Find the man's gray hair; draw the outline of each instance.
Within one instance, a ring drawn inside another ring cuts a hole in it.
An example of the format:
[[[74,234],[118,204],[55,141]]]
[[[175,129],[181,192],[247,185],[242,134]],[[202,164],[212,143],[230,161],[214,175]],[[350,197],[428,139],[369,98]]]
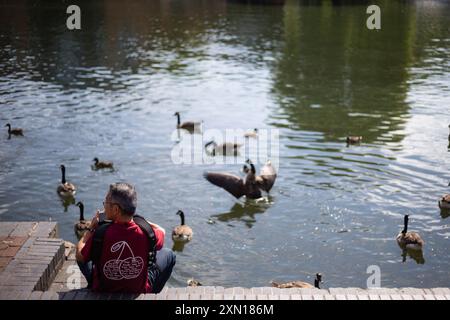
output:
[[[134,187],[130,184],[126,183],[115,183],[110,185],[110,191],[111,201],[118,204],[121,208],[124,214],[129,215],[134,215],[137,205],[137,194]]]

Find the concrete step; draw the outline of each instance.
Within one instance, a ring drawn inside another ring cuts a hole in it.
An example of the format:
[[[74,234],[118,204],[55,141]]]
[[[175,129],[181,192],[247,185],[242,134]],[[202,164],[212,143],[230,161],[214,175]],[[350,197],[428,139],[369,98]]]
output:
[[[20,291],[0,292],[0,299],[4,299],[15,300],[19,299],[26,300],[450,300],[450,288],[432,288],[428,289],[410,288],[386,288],[372,289],[348,288],[312,289],[294,289],[280,289],[268,287],[250,288],[245,288],[237,287],[233,288],[215,287],[210,286],[206,287],[199,287],[165,288],[160,294],[120,294],[94,293],[86,289],[77,289],[64,292],[52,291],[40,291],[26,292]]]
[[[34,290],[41,291],[47,290],[65,261],[64,251],[65,253],[64,240],[53,238],[29,237],[17,252],[0,275],[0,291],[20,291],[29,290],[30,292]]]

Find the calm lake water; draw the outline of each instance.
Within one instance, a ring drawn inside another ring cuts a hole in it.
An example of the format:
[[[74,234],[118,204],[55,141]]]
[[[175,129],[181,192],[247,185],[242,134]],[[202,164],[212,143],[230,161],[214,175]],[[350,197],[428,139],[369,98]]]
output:
[[[381,7],[381,31],[366,29],[366,4],[332,6],[331,1],[303,3],[287,0],[284,6],[245,5],[232,1],[188,1],[82,2],[82,31],[67,31],[65,4],[23,1],[2,2],[0,12],[0,123],[4,131],[0,135],[0,221],[57,220],[61,237],[75,243],[73,225],[79,216],[77,206],[64,207],[55,190],[60,180],[59,164],[66,164],[68,180],[78,185],[76,200],[84,202],[88,217],[101,205],[110,182],[129,181],[137,186],[139,213],[167,229],[166,246],[173,247],[170,232],[180,221],[175,211],[182,208],[195,234],[192,241],[177,251],[177,263],[169,286],[184,286],[191,276],[208,286],[268,286],[270,281],[311,280],[316,272],[324,273],[324,287],[366,287],[368,265],[380,266],[382,287],[450,287],[450,219],[436,206],[440,195],[450,192],[448,125],[450,121],[450,4],[444,1],[373,1]],[[204,180],[201,174],[207,170],[227,171],[238,174],[246,155],[237,156],[234,164],[174,164],[170,154],[177,143],[173,138],[177,110],[184,120],[203,120],[205,129],[279,129],[279,174],[269,199],[262,202],[239,200]],[[426,243],[422,259],[403,256],[394,238],[402,228],[404,214],[410,214],[410,229],[420,232]],[[91,170],[93,157],[114,161],[115,172]],[[8,138],[5,123],[24,128],[25,136]],[[363,144],[347,147],[345,137],[350,134],[363,136]]]

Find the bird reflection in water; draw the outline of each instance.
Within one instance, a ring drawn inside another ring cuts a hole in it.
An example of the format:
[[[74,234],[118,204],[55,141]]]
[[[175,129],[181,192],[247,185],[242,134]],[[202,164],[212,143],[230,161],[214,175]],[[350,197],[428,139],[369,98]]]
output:
[[[238,202],[233,205],[229,212],[221,213],[223,214],[212,215],[211,218],[215,219],[222,222],[240,221],[244,222],[247,227],[251,228],[256,221],[255,215],[264,213],[270,206],[273,202],[273,196],[268,196],[266,197],[262,197],[258,199],[246,199],[244,203]],[[231,224],[228,225],[232,226]]]
[[[403,263],[406,262],[406,257],[408,256],[412,259],[416,261],[417,264],[424,264],[425,262],[425,260],[423,256],[423,252],[422,250],[404,249],[402,251],[402,261]]]
[[[175,241],[173,242],[172,251],[177,252],[182,252],[184,249],[186,242],[183,242]]]
[[[74,197],[70,196],[66,197],[61,197],[60,199],[62,204],[64,208],[64,212],[67,212],[70,205],[74,205],[75,203],[76,202]]]
[[[444,208],[440,209],[440,212],[441,218],[445,219],[449,217],[450,215],[450,209],[449,209]]]

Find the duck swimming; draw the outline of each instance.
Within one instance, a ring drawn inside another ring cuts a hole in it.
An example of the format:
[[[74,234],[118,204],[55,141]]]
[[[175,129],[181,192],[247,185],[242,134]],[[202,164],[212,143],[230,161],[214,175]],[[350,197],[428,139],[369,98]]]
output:
[[[421,250],[425,243],[417,232],[408,232],[408,227],[409,215],[405,215],[404,218],[404,229],[398,234],[396,238],[398,245],[402,248],[410,249],[415,250]]]
[[[97,157],[92,160],[96,163],[94,163],[94,167],[97,169],[104,169],[106,168],[113,169],[113,163],[108,161],[99,161],[99,160]]]
[[[181,225],[175,227],[172,232],[172,237],[173,241],[187,242],[191,240],[192,240],[193,232],[191,228],[187,225],[185,223],[185,216],[183,211],[179,210],[178,210],[176,214],[180,216],[181,220]]]
[[[89,230],[91,223],[91,221],[86,221],[84,218],[84,206],[82,202],[79,202],[75,205],[79,207],[80,213],[79,220],[74,226],[74,230],[79,240],[81,238],[87,230]]]
[[[7,127],[8,127],[8,134],[11,135],[16,135],[23,136],[23,129],[19,128],[11,128],[11,127],[10,123],[8,123],[4,126]]]
[[[190,132],[192,132],[200,130],[202,123],[203,122],[197,122],[189,121],[181,123],[180,117],[180,113],[175,111],[174,116],[177,116],[177,129],[184,129]]]
[[[76,187],[75,185],[71,183],[66,181],[65,172],[65,167],[64,165],[60,165],[60,167],[62,175],[61,182],[58,186],[57,189],[57,193],[62,197],[73,197],[76,193]]]

